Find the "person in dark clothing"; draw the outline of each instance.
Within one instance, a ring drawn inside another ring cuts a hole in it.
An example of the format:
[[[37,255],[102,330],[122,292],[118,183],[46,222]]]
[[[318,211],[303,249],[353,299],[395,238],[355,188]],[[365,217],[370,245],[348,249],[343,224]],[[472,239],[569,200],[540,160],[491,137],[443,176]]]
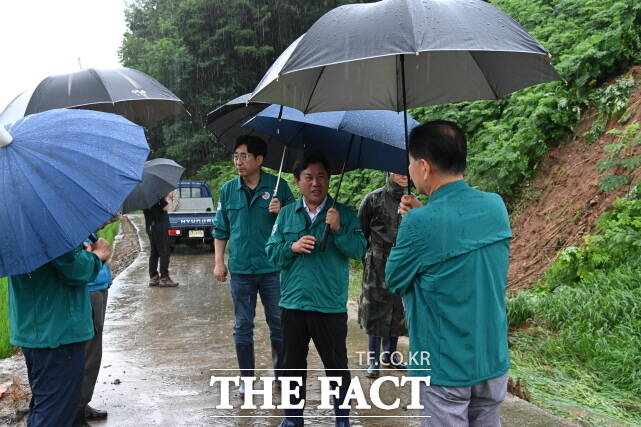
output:
[[[149,272],[150,279],[149,286],[168,287],[175,287],[179,284],[170,278],[168,269],[170,260],[170,245],[168,233],[170,226],[168,212],[168,201],[172,196],[171,192],[168,195],[162,198],[152,207],[143,211],[145,219],[145,223],[146,231],[149,237],[150,243]]]
[[[361,204],[358,215],[362,225],[364,234],[368,242],[368,247],[364,260],[364,267],[362,285],[362,292],[359,303],[358,317],[360,326],[366,331],[369,337],[369,363],[367,377],[378,377],[380,363],[399,369],[406,369],[401,360],[397,360],[398,353],[396,352],[398,337],[407,335],[401,296],[390,293],[385,282],[385,265],[391,249],[394,244],[399,223],[398,206],[407,187],[407,176],[391,173],[384,186],[366,195]],[[384,350],[381,354],[381,343]]]

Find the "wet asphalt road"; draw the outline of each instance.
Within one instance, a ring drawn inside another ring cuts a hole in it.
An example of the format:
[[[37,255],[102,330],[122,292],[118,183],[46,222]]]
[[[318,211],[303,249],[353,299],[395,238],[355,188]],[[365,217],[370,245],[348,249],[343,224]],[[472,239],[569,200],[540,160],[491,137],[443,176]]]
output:
[[[150,288],[147,284],[148,243],[143,233],[141,254],[130,267],[118,276],[110,290],[103,340],[104,345],[102,366],[91,406],[109,410],[108,421],[93,423],[102,426],[250,425],[273,426],[280,422],[281,410],[240,410],[241,401],[232,388],[231,401],[233,410],[218,410],[214,407],[220,402],[220,387],[209,387],[211,369],[231,369],[217,374],[223,376],[237,375],[236,360],[232,338],[233,308],[228,286],[213,280],[213,254],[205,248],[177,247],[171,257],[170,276],[181,284],[176,288]],[[255,329],[256,368],[269,368],[272,363],[268,329],[265,323],[262,307],[259,301]],[[320,385],[317,381],[308,380],[308,401],[305,413],[309,425],[333,425],[333,418],[311,418],[312,415],[332,416],[333,410],[318,410]],[[349,324],[348,347],[351,368],[360,368],[358,351],[366,351],[366,335],[352,319]],[[352,419],[353,425],[399,425],[398,419]],[[367,410],[357,411],[362,415],[419,415],[412,411],[400,410],[396,411]],[[396,394],[392,387],[383,387],[381,395],[386,402],[394,401]],[[323,367],[315,351],[311,349],[309,368]],[[370,381],[360,371],[352,371],[352,376],[359,376],[367,393]],[[132,214],[131,219],[141,229],[141,218]],[[402,425],[419,425],[409,418]],[[281,401],[277,392],[274,396],[274,405]],[[238,415],[252,416],[256,418],[233,418]],[[260,374],[271,375],[271,369]],[[321,374],[315,371],[310,376]]]
[[[224,372],[216,371],[219,376],[237,376],[237,366],[232,338],[233,308],[227,283],[217,283],[213,278],[213,254],[205,248],[177,247],[171,258],[170,275],[181,284],[176,288],[150,288],[147,284],[147,264],[149,244],[142,232],[140,255],[131,266],[118,276],[110,290],[103,340],[104,345],[102,366],[91,406],[109,411],[108,420],[92,423],[97,426],[197,426],[204,425],[237,426],[276,426],[281,420],[281,410],[240,410],[242,402],[232,388],[230,403],[235,409],[215,409],[220,402],[220,386],[209,387],[211,369],[230,369]],[[409,386],[397,390],[387,382],[381,390],[382,401],[390,403],[400,396],[401,404],[398,410],[352,410],[352,425],[380,426],[419,425],[416,411],[403,409],[409,402]],[[354,320],[349,320],[348,353],[352,375],[359,377],[367,397],[371,380],[364,377],[358,353],[367,350],[367,337]],[[322,372],[308,373],[308,400],[305,412],[307,425],[334,425],[333,410],[318,410],[320,384],[312,378]],[[257,309],[255,333],[256,368],[267,369],[271,366],[269,334],[260,302]],[[560,425],[556,422],[549,422],[526,408],[522,420],[513,419],[503,425],[535,426]],[[309,359],[309,368],[323,367],[313,347]],[[139,229],[143,229],[141,216],[131,215],[131,219]],[[279,394],[274,392],[274,405],[280,402]],[[510,419],[510,403],[503,407]],[[386,375],[402,375],[402,371],[392,371]],[[259,375],[272,375],[270,371],[262,371]],[[388,418],[369,418],[383,414]],[[260,405],[262,398],[257,398],[255,404]],[[518,404],[515,409],[524,410]]]

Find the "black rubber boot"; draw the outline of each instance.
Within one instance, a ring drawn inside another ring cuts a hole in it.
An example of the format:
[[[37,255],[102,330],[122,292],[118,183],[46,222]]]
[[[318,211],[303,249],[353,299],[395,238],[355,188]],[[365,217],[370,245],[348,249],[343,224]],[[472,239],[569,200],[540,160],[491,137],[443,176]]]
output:
[[[339,395],[338,399],[334,398],[335,423],[335,427],[349,427],[350,423],[349,419],[350,409],[340,409],[339,405],[343,404],[347,393],[347,389],[339,389]]]
[[[244,397],[244,382],[242,381],[242,377],[253,377],[255,364],[254,359],[254,348],[253,344],[236,344],[236,353],[240,371],[241,381],[239,388],[239,394]]]
[[[284,409],[284,418],[278,427],[299,427],[304,426],[303,409]],[[306,398],[306,389],[304,385],[302,385],[300,390],[298,398],[293,395],[289,395],[289,401],[290,405],[295,405],[299,404],[302,400]]]
[[[381,342],[381,338],[373,336],[368,336],[368,345],[369,349],[368,360],[368,364],[367,377],[372,378],[378,378],[380,374],[379,372],[380,364]]]
[[[391,367],[395,369],[399,369],[403,370],[406,369],[406,365],[402,364],[402,360],[395,360],[395,353],[397,349],[398,337],[386,337],[388,338],[383,338],[382,343],[384,352],[382,358],[382,363]]]

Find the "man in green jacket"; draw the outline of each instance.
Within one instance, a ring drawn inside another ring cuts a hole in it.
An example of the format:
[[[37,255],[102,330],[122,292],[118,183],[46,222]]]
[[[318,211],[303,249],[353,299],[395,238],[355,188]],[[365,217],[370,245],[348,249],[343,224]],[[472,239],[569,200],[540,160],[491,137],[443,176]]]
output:
[[[267,153],[267,145],[261,138],[249,136],[240,136],[234,147],[233,160],[239,177],[224,184],[220,191],[219,205],[216,216],[215,241],[215,262],[214,277],[220,282],[226,282],[228,270],[224,258],[225,247],[229,250],[228,264],[231,275],[230,285],[235,314],[235,321],[233,335],[241,377],[252,377],[254,373],[254,355],[253,332],[257,295],[260,294],[270,332],[273,365],[277,377],[282,364],[281,310],[278,306],[280,290],[279,270],[266,259],[265,246],[281,207],[295,200],[286,182],[282,180],[277,187],[277,177],[262,171],[261,165]],[[239,393],[244,395],[244,383],[241,382]]]
[[[95,279],[111,251],[109,243],[101,238],[95,243],[69,252],[47,263],[30,273],[9,277],[9,316],[11,344],[22,347],[27,366],[29,382],[32,392],[28,422],[28,426],[71,426],[76,416],[79,403],[84,370],[85,344],[94,334],[90,297],[86,284]]]
[[[421,385],[421,403],[424,407],[423,425],[500,426],[500,405],[505,397],[509,364],[505,299],[511,230],[506,208],[500,196],[471,188],[463,179],[467,153],[465,135],[455,123],[444,121],[427,122],[413,130],[409,140],[410,176],[420,193],[429,196],[429,203],[423,207],[413,196],[404,196],[399,209],[404,216],[399,229],[396,245],[392,250],[386,266],[386,280],[390,291],[403,296],[410,334],[410,375],[431,376],[431,386]]]
[[[266,248],[269,260],[281,270],[281,287],[282,327],[284,342],[284,368],[289,369],[306,369],[309,340],[313,340],[326,369],[341,369],[330,374],[342,377],[338,399],[334,401],[337,426],[349,426],[349,409],[338,408],[344,399],[351,379],[348,369],[346,344],[347,326],[347,315],[346,310],[349,275],[349,259],[361,259],[365,253],[366,242],[361,225],[354,211],[344,205],[334,202],[328,195],[330,168],[326,158],[316,154],[306,154],[294,167],[295,182],[303,195],[300,200],[283,208],[278,216]],[[303,425],[303,409],[286,409],[282,427],[298,426]],[[290,404],[295,405],[305,398],[305,371],[288,371],[288,376],[303,378],[303,384],[298,398],[290,398]],[[330,230],[327,245],[324,251],[318,249],[326,224]]]

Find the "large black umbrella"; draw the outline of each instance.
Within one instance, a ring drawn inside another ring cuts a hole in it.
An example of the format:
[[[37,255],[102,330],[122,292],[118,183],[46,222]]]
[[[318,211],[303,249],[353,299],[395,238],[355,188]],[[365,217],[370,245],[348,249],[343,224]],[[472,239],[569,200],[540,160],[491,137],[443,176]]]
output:
[[[0,115],[0,124],[9,124],[27,115],[58,108],[74,108],[94,110],[118,114],[142,126],[149,126],[168,117],[186,112],[182,101],[167,88],[145,73],[129,68],[117,69],[87,69],[72,73],[50,76],[38,83],[34,88],[23,93],[14,99]]]
[[[306,33],[291,44],[271,66],[250,97],[250,101],[287,105],[306,113],[341,110],[386,110],[403,111],[415,107],[484,99],[497,99],[519,89],[560,78],[550,63],[548,52],[510,17],[492,5],[479,0],[385,0],[374,3],[344,5],[331,10],[314,23]],[[406,147],[408,138],[406,125],[405,135]]]
[[[340,110],[365,109],[404,111],[408,108],[483,99],[497,99],[519,89],[561,78],[550,64],[548,52],[519,25],[501,10],[480,0],[384,0],[374,3],[344,5],[332,10],[318,20],[278,58],[252,93],[250,101],[281,104],[298,109],[305,113]]]
[[[151,207],[167,194],[177,188],[181,177],[185,169],[173,160],[162,158],[158,158],[145,162],[141,183],[135,188],[123,203],[122,212],[126,213]]]

